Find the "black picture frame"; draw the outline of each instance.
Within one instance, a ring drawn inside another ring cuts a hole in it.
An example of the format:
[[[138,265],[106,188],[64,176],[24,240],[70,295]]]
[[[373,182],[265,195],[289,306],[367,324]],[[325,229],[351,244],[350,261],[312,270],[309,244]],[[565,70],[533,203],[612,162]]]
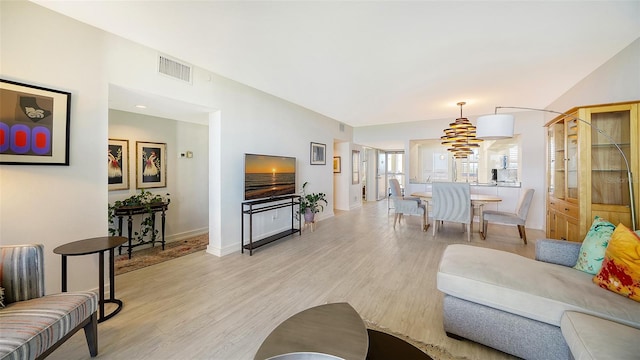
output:
[[[310,165],[326,165],[326,144],[311,142],[310,155]]]
[[[0,137],[0,164],[13,165],[69,165],[70,121],[71,93],[67,92],[8,80],[0,79]]]

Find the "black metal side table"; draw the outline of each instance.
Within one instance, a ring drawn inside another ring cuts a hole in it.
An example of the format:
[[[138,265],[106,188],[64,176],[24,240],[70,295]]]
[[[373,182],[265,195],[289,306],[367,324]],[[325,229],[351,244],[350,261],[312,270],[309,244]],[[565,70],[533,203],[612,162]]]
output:
[[[119,236],[111,236],[107,237],[99,237],[76,241],[56,247],[53,252],[62,256],[62,292],[67,292],[67,257],[85,255],[99,253],[99,311],[98,322],[102,322],[116,315],[122,309],[123,303],[121,300],[115,298],[115,275],[114,270],[115,266],[114,249],[128,241],[127,238]],[[107,300],[104,297],[104,252],[109,249],[109,262],[110,296]],[[104,303],[116,303],[118,307],[109,314],[105,315]]]

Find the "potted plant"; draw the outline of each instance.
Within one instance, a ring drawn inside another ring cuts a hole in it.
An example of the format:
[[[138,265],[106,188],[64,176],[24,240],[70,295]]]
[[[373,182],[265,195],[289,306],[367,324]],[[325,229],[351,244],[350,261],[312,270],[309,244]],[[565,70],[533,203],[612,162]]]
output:
[[[151,234],[153,221],[152,217],[153,215],[152,206],[165,203],[166,204],[170,203],[169,195],[168,193],[164,196],[158,194],[154,194],[141,188],[141,192],[133,195],[123,200],[116,201],[108,206],[109,235],[116,235],[117,230],[114,223],[115,213],[116,210],[123,207],[135,207],[140,206],[144,208],[146,215],[141,222],[140,227],[140,232],[136,232],[132,235],[136,236],[138,241],[142,242],[147,235],[151,235],[153,237],[158,234],[156,229],[154,234]]]
[[[300,201],[299,212],[304,215],[305,222],[314,222],[315,214],[325,209],[323,205],[328,205],[325,193],[314,193],[306,194],[306,187],[309,182],[305,182],[302,187],[302,195]]]

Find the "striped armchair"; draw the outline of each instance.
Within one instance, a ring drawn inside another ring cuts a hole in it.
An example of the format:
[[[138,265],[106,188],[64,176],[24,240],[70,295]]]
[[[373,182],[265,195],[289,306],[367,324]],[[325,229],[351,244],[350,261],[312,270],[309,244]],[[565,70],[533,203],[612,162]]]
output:
[[[0,287],[4,288],[4,308],[0,308],[0,359],[43,359],[80,329],[84,329],[91,357],[96,356],[98,351],[97,342],[97,318],[98,294],[90,291],[78,292],[68,292],[49,295],[45,295],[44,287],[43,244],[36,245],[22,245],[0,246]]]

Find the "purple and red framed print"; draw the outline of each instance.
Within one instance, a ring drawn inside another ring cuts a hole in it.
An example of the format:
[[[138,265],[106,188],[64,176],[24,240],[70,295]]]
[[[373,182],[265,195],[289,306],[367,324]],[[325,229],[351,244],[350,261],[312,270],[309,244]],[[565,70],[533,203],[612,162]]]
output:
[[[70,105],[71,93],[0,79],[0,164],[19,165],[69,165],[69,145]]]

